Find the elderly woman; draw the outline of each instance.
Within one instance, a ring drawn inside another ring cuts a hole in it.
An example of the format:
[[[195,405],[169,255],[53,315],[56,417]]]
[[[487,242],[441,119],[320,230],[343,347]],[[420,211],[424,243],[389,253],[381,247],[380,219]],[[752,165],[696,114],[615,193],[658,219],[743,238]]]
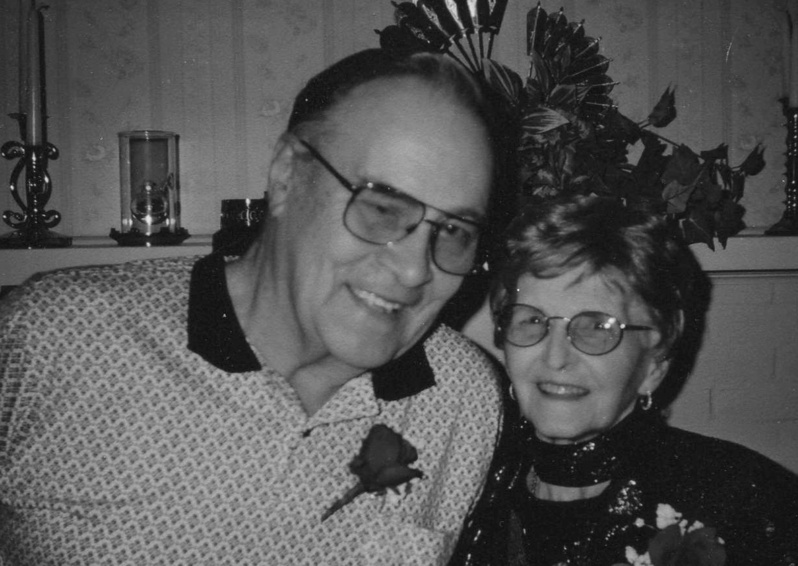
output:
[[[733,566],[798,564],[798,477],[769,459],[743,446],[669,427],[660,412],[674,397],[698,347],[710,284],[687,247],[676,241],[659,217],[606,198],[582,197],[574,200],[554,202],[523,212],[510,228],[505,261],[491,296],[497,346],[502,347],[509,379],[507,421],[481,501],[468,520],[452,564],[510,564],[607,566],[626,564]]]

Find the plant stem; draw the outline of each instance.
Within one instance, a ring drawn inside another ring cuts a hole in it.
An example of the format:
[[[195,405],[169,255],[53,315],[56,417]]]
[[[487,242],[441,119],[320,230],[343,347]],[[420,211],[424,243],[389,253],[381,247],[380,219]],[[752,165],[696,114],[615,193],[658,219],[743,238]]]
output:
[[[333,514],[347,504],[355,499],[356,497],[365,492],[365,488],[362,483],[358,482],[355,486],[351,487],[343,496],[335,501],[322,515],[321,522],[323,522]]]
[[[661,140],[675,147],[677,147],[681,145],[649,129],[648,128],[647,132]]]

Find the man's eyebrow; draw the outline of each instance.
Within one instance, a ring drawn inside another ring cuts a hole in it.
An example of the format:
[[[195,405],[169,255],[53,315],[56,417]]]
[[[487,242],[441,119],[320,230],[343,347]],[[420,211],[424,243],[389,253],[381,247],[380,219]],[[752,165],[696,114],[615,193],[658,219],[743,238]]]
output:
[[[399,197],[416,201],[422,203],[425,207],[440,213],[449,218],[455,218],[466,222],[483,226],[486,220],[486,213],[473,207],[465,206],[453,209],[444,209],[428,203],[420,199],[406,191],[388,183],[377,181],[371,181],[364,179],[363,183],[369,183],[374,187],[381,187],[393,193]]]
[[[471,223],[483,226],[486,220],[486,213],[471,207],[463,207],[451,210],[446,210],[430,205],[426,205],[430,208],[442,213],[446,216],[456,218]]]
[[[429,204],[424,201],[420,201],[429,209],[439,213],[448,218],[452,218],[483,227],[486,219],[486,214],[483,212],[471,207],[463,207],[452,209],[443,209],[433,205]]]

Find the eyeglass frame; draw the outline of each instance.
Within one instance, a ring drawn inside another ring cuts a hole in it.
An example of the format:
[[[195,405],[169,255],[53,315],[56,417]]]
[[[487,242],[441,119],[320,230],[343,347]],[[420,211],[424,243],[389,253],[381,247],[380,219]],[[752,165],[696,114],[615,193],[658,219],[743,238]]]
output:
[[[399,189],[386,184],[367,181],[357,185],[351,182],[330,163],[315,147],[305,140],[297,138],[300,144],[304,146],[315,160],[319,162],[351,195],[344,211],[342,220],[345,228],[354,236],[360,240],[374,245],[387,246],[401,241],[414,232],[417,227],[423,222],[429,223],[433,228],[432,234],[429,241],[430,256],[435,266],[447,274],[459,276],[474,275],[484,269],[480,264],[480,245],[485,227],[484,223],[449,212],[428,204]],[[346,220],[350,206],[364,190],[377,188],[385,189],[389,192],[400,195],[402,199],[421,205],[422,215],[420,221],[400,238],[386,242],[372,241],[354,232]],[[427,209],[431,209],[445,216],[477,227],[477,242],[471,267],[466,271],[462,273],[450,271],[439,264],[436,255],[436,244],[439,232],[444,225],[442,222],[425,218]]]
[[[621,322],[619,318],[613,315],[600,311],[583,311],[576,314],[571,317],[559,316],[549,316],[541,309],[535,306],[524,303],[510,303],[502,307],[494,316],[497,321],[497,326],[502,339],[516,347],[523,348],[531,347],[541,343],[550,334],[550,320],[563,320],[567,321],[566,330],[566,335],[570,344],[577,350],[585,355],[596,356],[600,356],[608,354],[613,351],[621,344],[626,330],[633,331],[656,330],[655,327],[643,325],[634,325]],[[604,352],[596,353],[587,352],[580,348],[573,339],[571,332],[571,324],[574,319],[584,315],[591,315],[596,314],[605,316],[616,321],[619,329],[618,339],[612,347]],[[508,312],[514,307],[524,307],[536,310],[542,314],[545,322],[545,332],[541,335],[540,339],[530,344],[519,344],[510,340],[507,336],[508,332],[502,327],[501,323],[506,312]]]

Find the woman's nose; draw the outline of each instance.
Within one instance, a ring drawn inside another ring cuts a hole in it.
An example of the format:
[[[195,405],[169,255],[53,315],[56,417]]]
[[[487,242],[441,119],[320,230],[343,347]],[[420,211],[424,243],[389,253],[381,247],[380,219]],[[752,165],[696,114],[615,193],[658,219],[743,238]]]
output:
[[[559,370],[567,366],[573,354],[573,347],[567,333],[567,320],[549,320],[549,331],[546,337],[544,347],[544,358],[545,362],[550,368]]]

